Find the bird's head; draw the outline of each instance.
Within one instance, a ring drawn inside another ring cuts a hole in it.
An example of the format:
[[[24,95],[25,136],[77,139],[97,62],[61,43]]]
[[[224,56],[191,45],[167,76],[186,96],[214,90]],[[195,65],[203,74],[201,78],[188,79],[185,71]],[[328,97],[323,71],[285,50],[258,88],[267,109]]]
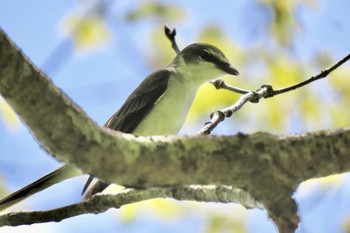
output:
[[[209,44],[199,43],[195,43],[190,45],[185,48],[177,55],[172,64],[176,66],[176,70],[180,72],[186,76],[185,78],[191,78],[191,81],[200,82],[202,83],[208,81],[215,79],[226,74],[238,75],[239,73],[230,63],[224,54],[218,48],[214,46]]]

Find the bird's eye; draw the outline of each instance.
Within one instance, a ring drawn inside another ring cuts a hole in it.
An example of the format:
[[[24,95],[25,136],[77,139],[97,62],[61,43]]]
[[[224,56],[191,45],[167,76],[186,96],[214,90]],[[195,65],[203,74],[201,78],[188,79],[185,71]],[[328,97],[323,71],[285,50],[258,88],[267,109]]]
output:
[[[208,51],[204,50],[200,55],[200,58],[206,61],[212,60],[211,59],[211,55]]]

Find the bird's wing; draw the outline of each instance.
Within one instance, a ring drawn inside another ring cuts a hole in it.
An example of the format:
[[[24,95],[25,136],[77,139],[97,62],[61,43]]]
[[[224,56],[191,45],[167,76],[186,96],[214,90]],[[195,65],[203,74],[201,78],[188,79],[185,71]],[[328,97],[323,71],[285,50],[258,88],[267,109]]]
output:
[[[166,91],[170,75],[174,72],[176,72],[171,69],[164,69],[155,72],[146,77],[142,83],[133,91],[119,110],[105,123],[104,127],[119,131],[126,133],[132,133],[146,115],[150,112],[154,105],[164,93]],[[84,199],[87,199],[94,194],[102,191],[109,185],[102,181],[98,181],[85,195]],[[93,176],[90,176],[83,188],[82,193],[85,193],[93,179]]]
[[[172,72],[176,72],[169,69],[164,69],[155,72],[146,77],[142,83],[133,91],[125,102],[119,110],[108,120],[104,126],[108,128],[126,133],[132,133],[146,115],[150,112],[154,105],[164,93],[167,87],[169,78]]]

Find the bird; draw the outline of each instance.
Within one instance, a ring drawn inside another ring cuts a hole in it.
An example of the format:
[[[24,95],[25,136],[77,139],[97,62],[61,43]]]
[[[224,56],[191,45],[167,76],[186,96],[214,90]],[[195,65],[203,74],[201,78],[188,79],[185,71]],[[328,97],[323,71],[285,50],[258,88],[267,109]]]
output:
[[[148,136],[177,134],[182,127],[193,101],[199,87],[206,82],[216,79],[227,74],[236,76],[240,74],[237,69],[233,67],[222,51],[213,45],[204,43],[194,43],[189,45],[179,52],[169,65],[148,75],[129,96],[124,103],[116,113],[110,117],[103,127],[126,133],[142,136]],[[28,185],[0,200],[0,212],[30,196],[62,181],[82,174],[81,171],[68,165],[64,165]],[[93,195],[101,192],[110,185],[109,184],[99,180],[89,188],[94,176],[91,174],[83,188],[82,195],[86,192],[84,200],[88,199]]]

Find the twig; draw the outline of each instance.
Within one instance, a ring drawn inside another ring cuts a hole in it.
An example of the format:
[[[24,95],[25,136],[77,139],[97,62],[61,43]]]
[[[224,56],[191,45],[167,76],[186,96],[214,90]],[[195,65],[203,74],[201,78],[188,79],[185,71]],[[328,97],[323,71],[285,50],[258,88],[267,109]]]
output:
[[[272,91],[272,87],[267,85],[265,85],[256,91],[251,91],[241,96],[239,100],[234,104],[228,107],[221,110],[215,112],[211,114],[211,121],[206,123],[204,127],[199,131],[199,134],[210,134],[213,129],[226,118],[231,116],[232,114],[236,112],[241,108],[248,102],[257,103],[261,98],[265,98],[270,95],[271,91]]]
[[[216,89],[224,89],[237,93],[242,94],[246,94],[250,92],[250,91],[239,88],[229,85],[224,82],[224,80],[220,79],[215,80],[210,82]]]
[[[176,54],[180,53],[180,51],[177,45],[175,38],[176,34],[176,30],[175,27],[172,31],[168,26],[169,25],[164,25],[164,31],[166,36],[170,41],[172,44],[172,48],[175,50]]]
[[[12,226],[27,225],[36,223],[53,222],[58,222],[64,219],[75,216],[88,213],[101,213],[106,211],[111,208],[119,208],[125,205],[155,198],[171,198],[179,200],[190,200],[206,202],[239,203],[248,208],[264,208],[264,206],[251,197],[249,193],[231,186],[219,185],[220,186],[210,185],[191,185],[187,186],[183,186],[164,188],[153,188],[141,190],[133,189],[126,189],[116,194],[100,195],[94,195],[90,200],[46,211],[32,211],[11,213],[5,214],[0,216],[0,226]]]
[[[304,86],[310,83],[315,81],[326,77],[332,72],[342,65],[350,59],[350,54],[349,54],[343,58],[338,62],[329,68],[325,70],[320,72],[319,74],[308,79],[304,81],[294,85],[276,90],[274,90],[270,91],[269,95],[263,98],[268,98],[291,91]],[[238,88],[225,83],[223,80],[216,80],[212,82],[211,82],[214,86],[215,88],[229,90],[236,93],[245,94],[249,92],[249,91]]]
[[[284,93],[289,91],[294,90],[301,87],[306,85],[312,82],[326,77],[332,72],[343,64],[350,59],[350,54],[349,54],[346,56],[338,62],[329,68],[323,71],[321,71],[318,75],[314,76],[313,76],[309,79],[297,84],[288,87],[273,91],[272,95],[267,97],[272,97],[272,96]]]
[[[233,113],[238,111],[242,106],[248,102],[257,103],[262,98],[270,98],[276,95],[282,94],[296,89],[304,86],[312,82],[326,77],[332,72],[342,65],[350,59],[350,54],[349,54],[335,64],[329,68],[321,72],[317,75],[312,77],[307,80],[291,86],[277,90],[273,90],[272,86],[268,85],[263,85],[261,88],[254,92],[249,92],[245,90],[238,88],[232,86],[227,84],[222,80],[215,80],[212,84],[218,89],[224,89],[232,91],[238,93],[244,94],[235,104],[229,107],[215,112],[211,114],[211,121],[206,123],[204,127],[198,132],[201,134],[210,134],[214,128],[216,128],[218,124],[222,122],[226,117],[230,117]]]

